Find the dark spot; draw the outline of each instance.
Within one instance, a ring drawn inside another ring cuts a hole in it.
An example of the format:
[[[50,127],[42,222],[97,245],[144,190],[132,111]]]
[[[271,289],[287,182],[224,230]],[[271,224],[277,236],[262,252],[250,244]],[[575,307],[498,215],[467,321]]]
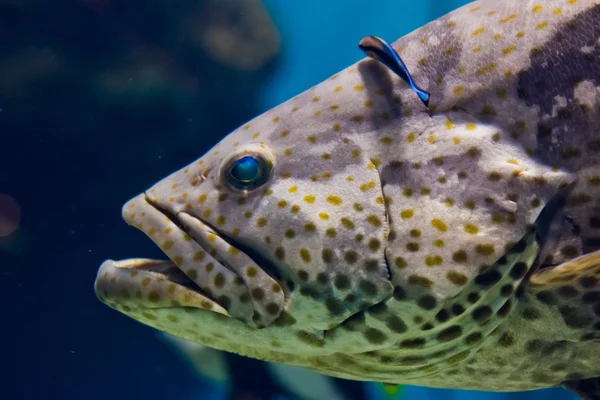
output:
[[[326,273],[322,272],[321,272],[317,274],[317,278],[316,279],[319,284],[323,285],[327,285],[329,282],[329,277]]]
[[[598,279],[592,276],[583,276],[578,280],[582,288],[588,289],[592,288],[598,285]]]
[[[354,264],[357,260],[358,259],[358,255],[355,251],[351,250],[350,250],[346,252],[344,256],[345,261],[350,264]]]
[[[359,284],[359,288],[365,295],[373,297],[377,294],[377,288],[375,284],[373,282],[366,280],[363,279]]]
[[[225,276],[221,273],[217,273],[214,278],[214,283],[217,288],[221,288],[224,286],[225,282]]]
[[[360,312],[358,313],[353,315],[341,323],[342,328],[349,331],[356,331],[360,330],[363,325],[364,327],[365,321],[365,317],[364,313]]]
[[[434,326],[432,323],[428,322],[422,326],[421,329],[422,331],[426,331],[431,330],[435,327]],[[415,322],[417,322],[416,320],[415,318]]]
[[[364,335],[368,342],[374,344],[380,344],[384,342],[387,338],[387,336],[381,331],[377,329],[372,328],[368,328],[364,333]]]
[[[398,301],[402,301],[407,299],[407,295],[406,290],[399,286],[397,286],[394,288],[393,295],[394,299]]]
[[[456,316],[458,316],[464,313],[465,312],[465,308],[460,304],[453,304],[451,308],[452,313]]]
[[[562,306],[558,308],[563,318],[563,320],[567,326],[578,329],[582,328],[588,325],[591,321],[585,315],[581,315],[576,307],[570,306]]]
[[[278,259],[283,260],[285,257],[285,250],[281,247],[277,247],[274,252],[274,254]]]
[[[381,319],[388,311],[387,305],[384,303],[380,303],[373,306],[368,309],[368,313],[376,318]]]
[[[480,295],[476,292],[472,292],[468,294],[467,299],[471,304],[473,304],[480,300]]]
[[[331,263],[333,260],[333,251],[330,249],[326,248],[322,250],[322,257],[323,261],[327,263]]]
[[[334,286],[339,290],[346,290],[350,288],[350,280],[346,275],[340,274],[336,274],[335,278],[334,279]]]
[[[417,299],[417,305],[421,308],[425,309],[426,310],[431,310],[435,308],[437,304],[436,300],[433,296],[429,295],[425,295]]]
[[[547,305],[553,305],[555,304],[555,300],[554,296],[551,291],[546,290],[542,290],[544,291],[541,291],[536,294],[536,298],[541,302]]]
[[[472,318],[480,324],[488,320],[492,315],[492,309],[488,306],[483,306],[476,308],[472,313]]]
[[[231,305],[231,300],[228,296],[224,295],[223,295],[219,297],[218,296],[217,303],[220,305],[224,308],[227,309],[229,309]]]
[[[502,287],[500,291],[500,292],[503,297],[508,297],[512,295],[513,291],[513,287],[511,284],[507,284],[503,286]]]
[[[370,260],[366,260],[364,264],[365,266],[365,270],[368,272],[376,272],[379,268],[379,263],[377,259],[368,259]]]
[[[477,332],[470,334],[465,338],[465,343],[468,345],[474,345],[478,343],[483,339],[483,335],[481,333]]]
[[[540,318],[540,314],[539,311],[534,308],[530,307],[528,307],[523,310],[522,314],[521,314],[524,319],[529,320],[535,320]]]
[[[509,300],[507,300],[500,308],[497,312],[497,315],[502,318],[505,318],[510,312],[512,308],[512,302]]]
[[[306,281],[309,279],[309,275],[307,271],[300,269],[297,273],[298,278],[302,281]]]
[[[332,315],[339,315],[343,313],[345,309],[345,308],[340,300],[333,298],[329,298],[324,301],[326,307]]]
[[[489,270],[487,271],[482,273],[475,277],[475,283],[481,286],[488,287],[498,282],[502,277],[502,275],[496,270]]]
[[[309,332],[303,331],[299,331],[296,335],[299,340],[304,343],[313,346],[317,347],[321,347],[324,345],[323,341],[319,339],[313,334]]]
[[[267,304],[266,309],[267,313],[271,315],[277,315],[280,309],[279,305],[273,302],[269,302],[271,303]]]
[[[508,332],[504,332],[501,336],[498,341],[498,344],[504,347],[508,347],[513,345],[515,341],[513,335]]]
[[[441,331],[438,335],[438,340],[443,341],[441,342],[446,342],[454,340],[458,338],[462,335],[462,328],[458,325],[454,325]]]
[[[527,272],[528,271],[528,267],[526,263],[522,262],[517,262],[512,268],[510,272],[510,277],[515,280],[518,280],[523,278]]]
[[[386,326],[391,330],[394,332],[399,333],[405,333],[408,329],[406,324],[399,317],[395,316],[390,316],[386,321]]]
[[[399,346],[402,348],[407,348],[414,349],[423,347],[425,344],[425,340],[422,338],[415,338],[413,339],[406,339],[400,342]]]
[[[258,301],[263,299],[264,297],[264,290],[261,288],[253,288],[251,294],[252,292],[252,298],[253,298]]]
[[[300,288],[300,293],[302,296],[311,298],[316,300],[320,298],[320,291],[315,288],[315,287],[309,285],[305,285]]]
[[[591,291],[593,292],[588,292],[583,295],[581,299],[582,303],[585,304],[589,304],[600,303],[600,291]]]
[[[575,297],[580,293],[574,287],[567,285],[558,288],[556,292],[559,296],[567,298],[571,298]]]
[[[279,317],[274,323],[277,326],[283,327],[290,326],[294,325],[296,323],[296,319],[287,312],[286,311],[282,311]]]
[[[449,314],[445,309],[441,309],[437,314],[436,316],[436,320],[441,323],[443,323],[449,320],[450,316]]]

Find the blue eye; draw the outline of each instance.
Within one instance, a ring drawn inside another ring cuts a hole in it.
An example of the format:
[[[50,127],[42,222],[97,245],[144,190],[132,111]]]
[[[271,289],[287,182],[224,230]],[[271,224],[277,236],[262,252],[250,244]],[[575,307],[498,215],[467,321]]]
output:
[[[231,176],[236,180],[242,183],[247,184],[252,182],[257,179],[260,175],[260,167],[258,162],[254,158],[250,156],[246,156],[241,159],[237,160],[233,165],[233,167],[230,172]]]
[[[263,158],[257,155],[253,155],[251,156],[246,156],[230,161],[225,171],[224,180],[227,185],[236,189],[247,190],[255,189],[263,184],[268,180],[270,171],[270,164]]]

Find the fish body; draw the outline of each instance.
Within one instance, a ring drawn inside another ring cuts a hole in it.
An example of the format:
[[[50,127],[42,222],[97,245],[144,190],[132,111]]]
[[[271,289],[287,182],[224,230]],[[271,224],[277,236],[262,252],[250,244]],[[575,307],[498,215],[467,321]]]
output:
[[[233,131],[205,155],[128,202],[123,209],[123,219],[148,235],[171,260],[107,260],[101,267],[94,287],[100,299],[111,307],[145,324],[206,346],[264,360],[302,366],[331,376],[396,384],[495,391],[518,391],[564,385],[591,392],[593,379],[600,376],[600,109],[600,4],[594,0],[493,1],[481,0],[456,10],[392,43],[416,82],[431,95],[427,109],[410,86],[379,62],[368,57]]]

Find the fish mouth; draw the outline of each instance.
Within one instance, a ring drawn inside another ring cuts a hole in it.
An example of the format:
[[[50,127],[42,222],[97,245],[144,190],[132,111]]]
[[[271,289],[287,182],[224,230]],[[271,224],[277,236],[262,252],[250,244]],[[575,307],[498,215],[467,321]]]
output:
[[[144,232],[168,257],[168,261],[137,259],[119,261],[107,260],[101,265],[96,283],[96,293],[106,303],[123,304],[123,301],[134,302],[136,306],[149,308],[170,307],[191,307],[209,310],[238,319],[252,327],[261,328],[268,326],[279,317],[284,307],[285,297],[281,285],[260,267],[260,260],[254,259],[210,226],[184,208],[172,210],[174,205],[163,205],[149,193],[143,193],[128,201],[123,208],[123,218],[129,224]],[[125,300],[122,295],[130,295]]]

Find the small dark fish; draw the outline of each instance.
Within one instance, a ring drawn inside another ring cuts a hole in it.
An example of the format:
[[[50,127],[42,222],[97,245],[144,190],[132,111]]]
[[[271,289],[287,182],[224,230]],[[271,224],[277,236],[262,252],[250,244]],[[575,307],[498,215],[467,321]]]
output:
[[[380,38],[373,36],[365,36],[359,43],[359,48],[365,52],[367,56],[377,60],[387,66],[411,87],[417,94],[426,107],[428,107],[430,97],[430,93],[418,87],[412,78],[406,66],[392,46]]]

